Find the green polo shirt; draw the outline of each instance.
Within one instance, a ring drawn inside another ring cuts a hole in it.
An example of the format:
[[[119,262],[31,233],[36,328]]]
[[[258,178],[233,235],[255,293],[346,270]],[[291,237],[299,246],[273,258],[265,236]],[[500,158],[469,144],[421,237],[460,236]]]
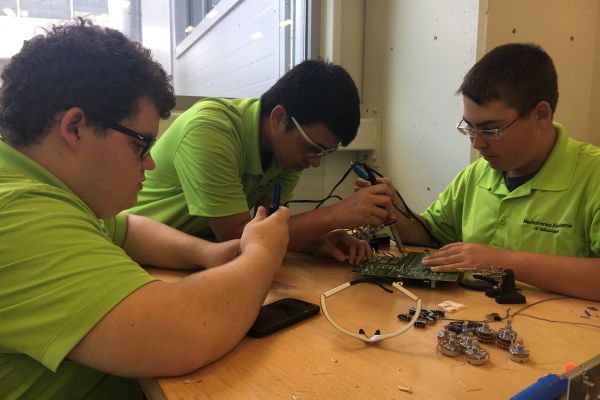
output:
[[[206,98],[198,102],[176,119],[173,123],[161,136],[151,152],[157,168],[146,172],[146,179],[136,205],[129,212],[149,217],[191,234],[204,237],[213,237],[206,217],[220,217],[249,212],[263,196],[272,196],[274,182],[279,181],[282,185],[281,201],[285,202],[291,199],[300,174],[294,171],[284,171],[277,159],[273,160],[266,171],[261,167],[259,126],[260,122],[260,99],[236,99]]]
[[[533,178],[510,193],[504,182],[502,172],[492,169],[484,159],[479,159],[461,171],[443,193],[422,215],[429,225],[434,236],[441,245],[453,242],[462,242],[480,243],[509,249],[578,257],[600,257],[600,149],[590,144],[576,141],[568,137],[560,124],[555,123],[554,127],[557,134],[555,145],[544,165]]]
[[[97,219],[87,205],[53,174],[0,139],[0,299],[0,399],[106,399],[141,398],[141,391],[135,381],[109,375],[66,359],[67,355],[94,326],[114,307],[136,289],[153,279],[124,253],[120,247],[126,234],[126,218],[119,217],[104,221]]]

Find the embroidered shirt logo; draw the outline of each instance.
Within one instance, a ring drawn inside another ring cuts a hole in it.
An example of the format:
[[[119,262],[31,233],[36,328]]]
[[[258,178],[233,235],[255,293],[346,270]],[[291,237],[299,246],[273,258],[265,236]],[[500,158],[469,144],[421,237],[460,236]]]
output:
[[[573,226],[571,223],[554,223],[543,221],[538,221],[526,218],[523,220],[523,224],[534,225],[534,230],[539,231],[547,232],[555,234],[559,233],[561,229],[567,228],[572,230]]]

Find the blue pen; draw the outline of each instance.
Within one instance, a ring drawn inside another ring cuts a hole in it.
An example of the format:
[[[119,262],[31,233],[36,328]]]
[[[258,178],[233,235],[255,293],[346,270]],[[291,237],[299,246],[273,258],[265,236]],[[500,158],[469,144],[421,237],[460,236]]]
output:
[[[280,205],[281,187],[281,183],[277,182],[274,185],[273,197],[272,202],[268,210],[268,215],[270,215],[278,210],[278,209]]]

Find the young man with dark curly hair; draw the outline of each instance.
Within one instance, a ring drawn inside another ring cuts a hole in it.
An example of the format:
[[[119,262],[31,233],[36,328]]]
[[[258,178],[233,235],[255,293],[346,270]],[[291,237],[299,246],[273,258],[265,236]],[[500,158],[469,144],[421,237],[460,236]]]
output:
[[[152,153],[157,167],[148,173],[146,184],[132,213],[150,217],[189,233],[203,237],[213,237],[221,241],[240,237],[243,228],[251,219],[251,210],[258,206],[268,207],[272,200],[274,183],[281,182],[281,202],[291,200],[302,169],[319,166],[322,159],[340,146],[346,146],[355,138],[360,121],[358,90],[348,72],[341,66],[317,60],[307,60],[292,68],[259,98],[236,99],[210,98],[202,99],[181,115],[159,139]],[[390,200],[383,185],[378,185],[331,205],[295,215],[290,218],[290,249],[322,255],[355,264],[373,256],[367,242],[357,240],[343,230],[366,224],[377,225],[386,220]]]
[[[127,39],[122,33],[81,20],[56,26],[26,42],[1,73],[0,102],[0,287],[0,399],[37,399],[44,398],[71,399],[142,398],[142,393],[133,378],[183,374],[213,361],[229,351],[244,336],[255,319],[282,260],[288,241],[288,209],[282,208],[267,219],[263,208],[247,226],[240,239],[216,244],[183,233],[147,218],[119,212],[134,205],[144,180],[144,172],[155,167],[149,152],[154,144],[160,118],[168,117],[175,101],[168,77],[146,48]],[[182,269],[208,268],[172,284],[157,281],[141,268],[139,264]]]

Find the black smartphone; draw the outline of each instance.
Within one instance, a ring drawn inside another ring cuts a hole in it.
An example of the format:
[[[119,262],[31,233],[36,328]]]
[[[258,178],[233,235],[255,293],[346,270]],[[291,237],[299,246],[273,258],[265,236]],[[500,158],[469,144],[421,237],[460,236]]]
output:
[[[263,337],[289,326],[297,322],[301,321],[319,313],[320,309],[318,305],[301,300],[292,298],[285,298],[263,306],[260,311],[256,320],[248,332],[248,336],[255,337]]]

